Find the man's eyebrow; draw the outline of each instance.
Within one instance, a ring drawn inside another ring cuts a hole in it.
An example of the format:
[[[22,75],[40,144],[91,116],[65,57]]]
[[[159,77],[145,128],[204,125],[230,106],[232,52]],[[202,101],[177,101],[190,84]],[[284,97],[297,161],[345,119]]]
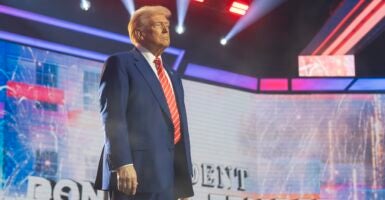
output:
[[[160,22],[153,22],[153,25],[161,24],[166,25],[170,25],[170,22],[164,22],[158,21]]]

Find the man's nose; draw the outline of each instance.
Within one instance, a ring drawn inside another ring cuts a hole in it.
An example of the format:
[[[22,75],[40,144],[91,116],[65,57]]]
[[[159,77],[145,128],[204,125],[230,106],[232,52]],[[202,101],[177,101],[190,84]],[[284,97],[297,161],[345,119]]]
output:
[[[168,33],[169,32],[169,28],[165,26],[163,26],[162,33]]]

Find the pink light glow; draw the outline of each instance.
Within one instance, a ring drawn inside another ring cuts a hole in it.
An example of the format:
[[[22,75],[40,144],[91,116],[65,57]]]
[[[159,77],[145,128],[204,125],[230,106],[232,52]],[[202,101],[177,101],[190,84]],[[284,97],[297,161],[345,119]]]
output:
[[[346,22],[363,4],[366,1],[364,0],[360,0],[356,5],[341,21],[336,27],[327,37],[319,46],[312,54],[313,55],[315,55],[319,53],[319,52],[325,45],[336,33]]]
[[[331,55],[338,50],[343,43],[348,41],[348,40],[352,33],[360,31],[361,30],[355,30],[360,27],[359,26],[371,12],[373,12],[376,8],[383,1],[377,0],[373,0],[353,21],[335,40],[322,54],[323,55]]]
[[[375,12],[371,13],[366,21],[366,23],[362,23],[360,28],[359,31],[353,32],[349,40],[343,45],[342,45],[340,49],[336,50],[335,54],[339,55],[342,54],[346,54],[349,50],[353,48],[353,46],[359,42],[368,32],[382,20],[385,16],[385,2],[383,2],[378,8]]]

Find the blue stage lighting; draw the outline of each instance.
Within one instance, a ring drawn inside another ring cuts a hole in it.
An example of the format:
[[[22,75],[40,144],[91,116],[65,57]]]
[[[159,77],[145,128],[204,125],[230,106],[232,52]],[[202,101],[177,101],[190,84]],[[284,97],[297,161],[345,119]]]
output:
[[[226,35],[225,40],[229,40],[232,38],[241,31],[248,27],[250,25],[264,16],[272,10],[284,2],[286,0],[255,0],[250,6],[246,14],[241,18],[239,20],[233,27],[230,32]]]
[[[185,29],[183,26],[178,26],[176,27],[176,31],[179,35],[180,34],[184,33]]]
[[[121,0],[125,7],[131,16],[134,12],[135,10],[135,8],[134,1],[132,0]]]
[[[223,38],[220,40],[220,44],[224,46],[225,45],[227,44],[227,39]]]
[[[80,8],[85,11],[88,11],[91,6],[91,2],[88,0],[81,0],[80,3]]]
[[[177,0],[177,20],[178,18],[176,31],[178,34],[182,34],[184,31],[184,22],[188,8],[190,1],[191,0]]]

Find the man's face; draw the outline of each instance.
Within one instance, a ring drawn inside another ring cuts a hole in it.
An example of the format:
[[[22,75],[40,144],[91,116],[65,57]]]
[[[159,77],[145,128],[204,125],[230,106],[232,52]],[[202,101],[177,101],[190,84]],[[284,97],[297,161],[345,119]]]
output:
[[[163,49],[167,48],[170,44],[170,39],[169,28],[170,24],[168,19],[163,15],[154,15],[148,19],[148,25],[143,31],[143,45],[148,48]]]

